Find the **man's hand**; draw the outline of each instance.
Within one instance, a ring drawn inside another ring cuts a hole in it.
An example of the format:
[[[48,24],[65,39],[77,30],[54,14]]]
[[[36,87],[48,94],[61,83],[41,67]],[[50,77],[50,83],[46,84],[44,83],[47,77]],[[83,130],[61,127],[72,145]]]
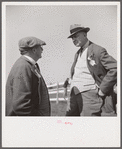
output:
[[[64,89],[65,87],[66,89],[69,84],[69,78],[67,78],[64,83],[63,85]]]
[[[103,96],[102,97],[106,95],[100,90],[98,92],[99,96]]]

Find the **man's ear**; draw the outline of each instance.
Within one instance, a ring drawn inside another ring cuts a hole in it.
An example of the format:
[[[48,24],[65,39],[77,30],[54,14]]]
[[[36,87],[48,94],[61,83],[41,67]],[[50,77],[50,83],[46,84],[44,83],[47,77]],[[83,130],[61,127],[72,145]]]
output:
[[[33,52],[34,54],[36,52],[36,48],[34,46],[32,50]]]
[[[87,33],[85,31],[84,33],[84,37],[87,37]]]

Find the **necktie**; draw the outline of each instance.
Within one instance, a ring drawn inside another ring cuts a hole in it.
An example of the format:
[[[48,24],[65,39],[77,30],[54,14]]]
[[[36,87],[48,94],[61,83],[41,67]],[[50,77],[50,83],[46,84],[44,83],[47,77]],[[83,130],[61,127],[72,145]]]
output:
[[[40,69],[38,64],[36,62],[35,66],[38,71],[39,73],[40,71]]]
[[[36,63],[35,65],[37,72],[41,75],[40,69],[38,64]]]
[[[81,55],[83,50],[82,46],[79,50],[79,53],[81,57]]]
[[[35,67],[36,73],[40,79],[41,75],[39,66],[36,62]]]

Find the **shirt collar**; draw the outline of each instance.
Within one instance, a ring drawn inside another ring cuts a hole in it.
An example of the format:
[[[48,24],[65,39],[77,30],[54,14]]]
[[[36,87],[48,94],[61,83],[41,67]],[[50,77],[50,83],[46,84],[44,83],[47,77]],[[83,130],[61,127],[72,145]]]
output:
[[[34,66],[36,63],[36,61],[29,56],[25,55],[22,56],[25,56]]]

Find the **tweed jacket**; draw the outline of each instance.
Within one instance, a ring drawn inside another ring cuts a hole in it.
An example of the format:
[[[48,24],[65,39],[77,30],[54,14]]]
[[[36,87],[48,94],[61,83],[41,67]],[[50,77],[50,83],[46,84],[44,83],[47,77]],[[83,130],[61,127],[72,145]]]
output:
[[[40,78],[35,72],[34,66],[26,57],[22,56],[15,62],[15,63],[13,67],[12,68],[7,80],[6,87],[6,116],[49,116],[50,114],[50,104],[48,91],[44,80],[42,76]]]
[[[113,86],[116,84],[117,80],[117,64],[116,60],[107,53],[106,49],[105,49],[102,47],[91,42],[90,43],[89,47],[88,45],[87,58],[87,64],[88,68],[96,83],[104,94],[106,95],[110,95],[111,91],[113,90]],[[71,68],[71,79],[74,73],[74,68],[77,61],[78,55],[78,51],[75,55],[75,58],[73,64]]]

